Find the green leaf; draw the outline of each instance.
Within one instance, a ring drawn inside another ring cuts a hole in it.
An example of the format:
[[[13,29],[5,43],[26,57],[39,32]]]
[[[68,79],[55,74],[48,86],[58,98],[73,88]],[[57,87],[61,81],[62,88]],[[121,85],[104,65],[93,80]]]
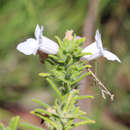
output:
[[[83,37],[79,39],[80,43],[81,43],[85,42],[86,38],[87,37]]]
[[[69,130],[71,129],[71,125],[73,122],[73,120],[69,120],[66,125],[66,129]]]
[[[52,107],[50,106],[49,105],[42,102],[42,101],[35,99],[33,99],[31,100],[39,104],[45,108],[47,108],[45,109]]]
[[[4,130],[4,126],[1,122],[0,126],[0,130]]]
[[[61,48],[63,48],[63,46],[62,42],[58,36],[55,36],[55,37],[57,40],[60,47]]]
[[[50,116],[52,116],[53,113],[43,109],[38,108],[36,109],[30,113],[35,113],[33,112],[37,113],[46,114]]]
[[[58,60],[59,58],[57,56],[53,55],[49,55],[49,57],[55,60]]]
[[[91,68],[93,66],[89,65],[86,65],[82,67],[77,70],[82,70],[86,68]]]
[[[74,43],[75,48],[77,46],[78,47],[82,46],[83,42],[87,39],[85,37],[75,40],[75,39],[73,40],[77,42]]]
[[[85,120],[89,121],[87,120],[91,120],[90,119],[84,116],[80,116],[79,119]]]
[[[48,78],[45,79],[50,83],[50,84],[57,94],[60,98],[61,99],[62,99],[62,95],[60,91],[59,90],[52,81]]]
[[[91,74],[91,72],[87,72],[87,73],[81,76],[76,80],[71,83],[71,85],[72,85],[79,82],[81,80],[85,77]]]
[[[13,117],[11,120],[9,124],[9,125],[8,129],[9,128],[12,130],[16,130],[17,129],[19,118],[20,120],[19,116],[15,116],[17,117]]]
[[[64,107],[63,112],[67,111],[72,98],[73,94],[71,93],[70,93],[66,101],[66,103]]]
[[[79,56],[91,55],[93,54],[89,52],[85,52],[87,53],[83,53]]]
[[[41,114],[33,112],[31,113],[37,116],[46,121],[55,128],[56,128],[57,124],[56,126],[56,123],[46,117],[41,115]]]
[[[67,66],[68,66],[73,63],[73,59],[71,55],[69,54],[67,54],[67,59],[66,60]]]
[[[75,97],[76,100],[80,100],[84,99],[89,98],[93,99],[94,97],[90,95],[82,95],[84,96],[79,96]]]
[[[39,73],[39,76],[43,77],[47,77],[51,75],[48,73]]]
[[[72,90],[68,95],[67,93],[67,98],[65,102],[65,105],[63,110],[64,112],[70,110],[67,108],[71,107],[71,103],[74,103],[72,101],[74,95],[77,94],[78,94],[79,90]],[[73,105],[74,105],[75,104],[73,104]]]
[[[38,127],[28,123],[20,123],[20,127],[25,128],[29,130],[45,130],[45,129]]]
[[[72,127],[73,128],[83,125],[88,124],[94,124],[96,122],[93,120],[89,120],[85,121],[82,121],[74,124]]]

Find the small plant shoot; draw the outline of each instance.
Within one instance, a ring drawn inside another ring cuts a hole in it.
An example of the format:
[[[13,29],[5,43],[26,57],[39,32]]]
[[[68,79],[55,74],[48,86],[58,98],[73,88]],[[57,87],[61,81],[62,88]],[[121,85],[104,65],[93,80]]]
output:
[[[74,35],[72,30],[67,31],[64,38],[62,39],[56,36],[56,42],[53,41],[46,37],[42,33],[45,27],[37,25],[34,34],[35,38],[30,38],[21,43],[17,44],[17,50],[21,52],[26,55],[39,55],[40,61],[48,67],[47,73],[43,72],[39,73],[39,76],[45,79],[56,94],[56,98],[52,106],[43,102],[38,99],[33,99],[34,102],[40,104],[42,107],[34,109],[31,113],[35,115],[41,119],[41,124],[44,123],[47,129],[54,130],[72,130],[70,129],[83,125],[96,123],[93,119],[90,119],[86,113],[82,110],[80,108],[77,104],[79,100],[86,99],[93,99],[94,97],[90,95],[79,95],[80,90],[79,88],[81,80],[90,75],[92,76],[94,80],[98,83],[99,89],[101,90],[101,94],[104,99],[106,98],[106,94],[110,96],[111,100],[113,100],[114,95],[109,92],[108,90],[92,71],[91,68],[92,66],[87,62],[96,59],[101,56],[105,57],[107,60],[120,62],[120,59],[116,55],[109,51],[103,48],[101,37],[101,35],[97,29],[95,37],[95,41],[88,46],[83,49],[82,47],[86,39],[83,37],[77,36],[75,33]],[[19,117],[17,117],[12,119],[7,129],[10,130],[16,130],[18,125]],[[19,125],[28,129],[27,130],[31,129],[40,130],[44,130],[44,128],[40,128],[26,123],[23,123]],[[2,130],[5,128],[1,123],[0,127]],[[47,55],[47,57],[42,57],[42,55]],[[75,120],[79,119],[78,122]]]

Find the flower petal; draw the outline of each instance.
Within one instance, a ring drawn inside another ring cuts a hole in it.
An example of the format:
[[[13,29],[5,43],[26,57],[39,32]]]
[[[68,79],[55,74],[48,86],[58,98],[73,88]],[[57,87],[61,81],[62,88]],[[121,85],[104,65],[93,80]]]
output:
[[[105,50],[102,52],[104,52],[103,55],[106,59],[113,61],[115,61],[115,60],[119,62],[121,62],[119,58],[114,54],[109,51]]]
[[[85,53],[92,53],[92,55],[86,55],[82,57],[88,60],[88,61],[93,60],[101,56],[100,50],[97,48],[97,43],[95,42],[91,44],[85,48],[84,48],[82,52]]]
[[[100,54],[99,52],[91,55],[87,55],[83,56],[83,59],[87,59],[89,61],[99,58],[101,56],[101,52]]]
[[[40,29],[40,26],[37,24],[34,35],[35,35],[36,39],[39,39],[40,36],[42,36],[42,31],[43,33],[44,28],[42,25]]]
[[[77,36],[76,35],[75,40],[83,38],[81,36]]]
[[[85,53],[92,53],[93,54],[99,52],[99,49],[97,47],[96,42],[93,42],[93,43],[84,48],[82,52]]]
[[[101,37],[101,33],[100,35],[99,30],[96,30],[95,39],[97,44],[97,48],[100,49],[101,52],[103,52],[103,47]]]
[[[59,47],[57,43],[51,40],[44,36],[42,36],[42,43],[40,45],[39,50],[47,54],[57,54]]]
[[[35,53],[33,52],[38,50],[34,50],[37,48],[38,44],[36,40],[32,38],[27,39],[25,42],[23,42],[17,45],[16,49],[21,52],[25,54],[25,55],[29,55],[33,54]]]

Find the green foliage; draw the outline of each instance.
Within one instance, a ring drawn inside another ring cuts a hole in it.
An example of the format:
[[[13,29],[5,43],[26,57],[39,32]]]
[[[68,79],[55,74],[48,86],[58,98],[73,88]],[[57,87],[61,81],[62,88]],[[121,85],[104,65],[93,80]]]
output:
[[[44,107],[44,109],[38,108],[31,112],[43,120],[44,120],[46,125],[52,130],[69,130],[75,127],[82,125],[94,123],[94,121],[87,118],[86,113],[81,110],[76,104],[77,104],[78,100],[89,98],[93,98],[93,96],[83,95],[85,96],[79,96],[78,84],[80,80],[81,80],[85,77],[91,73],[88,72],[84,74],[82,74],[84,69],[92,67],[90,65],[86,65],[86,61],[80,61],[80,60],[84,54],[83,55],[81,47],[86,38],[83,38],[75,40],[76,36],[75,34],[72,40],[67,40],[65,37],[62,42],[62,40],[59,39],[61,38],[56,37],[58,41],[60,47],[58,52],[57,55],[51,55],[46,59],[45,64],[49,65],[51,69],[48,70],[48,73],[40,73],[39,76],[41,76],[45,78],[56,93],[58,100],[57,98],[52,108],[47,104],[41,102],[41,101],[34,99],[33,101],[37,102],[38,103]],[[79,122],[75,122],[77,118],[78,119],[82,120]]]
[[[49,65],[51,69],[48,70],[48,73],[45,74],[45,73],[39,75],[45,77],[49,83],[50,83],[54,90],[55,89],[57,92],[57,96],[58,94],[61,98],[60,93],[56,88],[56,87],[60,90],[65,94],[69,92],[73,89],[78,87],[78,82],[88,75],[92,73],[88,72],[86,74],[82,74],[84,69],[86,68],[90,68],[91,67],[90,65],[86,65],[86,61],[80,61],[80,60],[84,54],[82,53],[82,49],[81,47],[83,43],[85,40],[85,38],[83,38],[75,40],[76,35],[75,35],[72,40],[68,40],[64,38],[62,42],[58,37],[56,37],[58,41],[60,47],[58,52],[57,55],[49,55],[49,57],[45,62],[45,64]],[[51,81],[51,79],[54,80],[57,86],[53,85],[55,84]]]
[[[4,128],[3,124],[0,124],[0,129],[3,130],[4,130]]]
[[[48,70],[48,73],[41,73],[38,75],[46,79],[55,92],[58,98],[56,100],[53,106],[52,107],[47,104],[43,103],[39,100],[33,99],[33,101],[39,103],[45,109],[37,108],[33,111],[31,113],[39,117],[43,120],[45,121],[46,126],[52,130],[69,130],[78,126],[88,124],[94,123],[96,121],[91,120],[86,116],[86,112],[84,112],[76,105],[78,101],[79,100],[89,98],[93,98],[93,96],[84,95],[79,97],[79,93],[78,84],[82,79],[92,73],[88,72],[84,74],[83,73],[84,69],[92,67],[90,65],[86,65],[86,61],[81,60],[83,56],[87,54],[89,55],[89,53],[82,53],[82,45],[85,40],[85,38],[81,38],[76,40],[76,35],[74,35],[72,39],[73,40],[67,40],[69,39],[65,38],[61,41],[60,38],[56,37],[58,41],[60,47],[56,55],[49,55],[47,59],[45,60],[45,64],[49,65],[52,68]],[[6,130],[14,129],[15,130],[17,128],[19,117],[16,117],[11,120],[9,125]],[[38,129],[35,126],[27,124],[21,124],[27,128],[34,129]],[[77,118],[81,120],[79,122],[75,122]]]
[[[9,130],[19,130],[17,129],[24,130],[45,130],[42,128],[40,128],[31,124],[28,123],[24,123],[19,121],[20,119],[20,117],[18,116],[14,117],[10,120],[8,127],[5,128],[3,124],[1,122],[0,126],[0,130],[6,130],[4,129]]]
[[[12,118],[8,127],[7,126],[7,130],[16,130],[18,125],[19,119],[18,115],[17,117]]]
[[[48,107],[47,109],[43,109],[39,108],[32,111],[32,113],[44,120],[47,126],[52,130],[70,130],[70,129],[81,125],[90,124],[94,123],[94,121],[89,119],[86,117],[86,113],[82,111],[79,107],[75,105],[80,98],[81,100],[81,96],[78,96],[79,92],[79,90],[76,90],[74,89],[68,93],[60,100],[57,99],[53,107]],[[92,96],[82,96],[82,99],[88,98],[92,98]],[[81,121],[79,122],[73,122],[77,119],[81,119]],[[41,104],[43,103],[39,102],[37,102]]]
[[[17,117],[13,117],[10,121],[9,125],[6,129],[7,130],[17,130],[19,121],[19,116],[15,116]],[[5,129],[4,125],[2,124],[0,124],[0,130],[5,130]]]
[[[44,129],[31,124],[27,123],[20,123],[20,129],[25,130],[46,130]]]

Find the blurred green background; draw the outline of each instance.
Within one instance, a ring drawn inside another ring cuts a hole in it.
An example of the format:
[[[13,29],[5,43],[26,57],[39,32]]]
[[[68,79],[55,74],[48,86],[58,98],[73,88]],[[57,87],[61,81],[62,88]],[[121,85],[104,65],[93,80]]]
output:
[[[57,35],[62,38],[64,37],[64,33],[69,29],[73,29],[76,34],[82,36],[86,35],[85,33],[86,19],[92,16],[94,17],[93,23],[89,23],[92,28],[92,37],[94,38],[95,29],[99,28],[102,35],[103,43],[104,47],[107,48],[120,57],[122,63],[120,64],[116,62],[110,62],[103,58],[98,59],[96,65],[97,73],[98,77],[102,80],[105,85],[115,96],[115,100],[112,102],[108,99],[106,100],[102,99],[101,95],[98,89],[93,89],[93,95],[95,96],[95,100],[92,101],[90,116],[92,119],[96,120],[96,124],[90,126],[85,129],[96,130],[126,130],[130,129],[130,59],[130,0],[61,0],[0,0],[0,122],[6,123],[10,117],[14,114],[20,113],[20,111],[30,110],[36,106],[34,102],[33,104],[31,98],[38,98],[50,104],[53,104],[53,100],[55,96],[53,92],[46,82],[42,78],[38,76],[38,73],[46,70],[46,67],[39,62],[38,56],[26,56],[16,50],[16,47],[19,42],[21,42],[30,37],[33,37],[34,30],[37,24],[44,25],[44,35],[47,36],[53,40],[55,40],[54,36]],[[96,15],[93,15],[93,11],[97,10],[96,11]],[[90,28],[88,26],[88,33]],[[95,4],[97,7],[93,7]],[[91,86],[85,86],[92,88]]]

